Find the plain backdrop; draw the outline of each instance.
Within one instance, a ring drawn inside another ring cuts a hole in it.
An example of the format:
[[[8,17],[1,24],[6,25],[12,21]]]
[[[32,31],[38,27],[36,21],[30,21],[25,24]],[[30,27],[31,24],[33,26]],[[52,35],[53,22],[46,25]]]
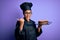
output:
[[[22,18],[23,17],[23,13],[21,9],[20,8],[20,4],[24,2],[32,2],[33,4],[32,10],[32,14],[31,19],[34,20],[37,24],[38,20],[47,20],[52,22],[52,24],[48,25],[43,25],[42,27],[43,33],[38,37],[36,38],[39,40],[60,40],[60,0],[0,0],[0,40],[15,40],[14,32],[16,27],[17,26],[15,26],[18,18]]]

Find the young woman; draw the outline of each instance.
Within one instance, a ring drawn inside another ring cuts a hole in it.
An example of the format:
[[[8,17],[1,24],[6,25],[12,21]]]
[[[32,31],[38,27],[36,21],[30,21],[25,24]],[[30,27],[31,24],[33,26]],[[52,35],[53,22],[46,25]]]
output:
[[[34,21],[30,19],[31,15],[32,15],[32,11],[31,8],[33,5],[34,4],[27,2],[25,2],[20,5],[20,6],[23,11],[24,18],[19,19],[16,24],[16,28],[15,33],[16,40],[37,40],[37,38],[40,34],[41,36],[42,30],[42,26],[43,24],[47,24],[48,22],[49,21],[44,21],[46,20],[37,22],[39,23],[38,28],[36,28],[36,25]]]

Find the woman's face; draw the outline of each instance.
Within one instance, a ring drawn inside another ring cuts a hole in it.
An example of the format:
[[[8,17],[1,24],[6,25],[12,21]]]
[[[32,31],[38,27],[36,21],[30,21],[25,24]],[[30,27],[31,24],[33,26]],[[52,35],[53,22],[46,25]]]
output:
[[[24,12],[24,16],[26,19],[30,19],[32,12],[31,10],[27,10]]]

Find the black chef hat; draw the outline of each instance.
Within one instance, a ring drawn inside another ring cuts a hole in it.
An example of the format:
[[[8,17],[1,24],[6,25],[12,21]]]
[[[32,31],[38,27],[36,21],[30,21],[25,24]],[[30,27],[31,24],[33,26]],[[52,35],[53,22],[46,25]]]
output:
[[[33,4],[29,2],[25,2],[21,4],[20,7],[23,11],[30,10],[32,9],[30,8],[34,5]]]

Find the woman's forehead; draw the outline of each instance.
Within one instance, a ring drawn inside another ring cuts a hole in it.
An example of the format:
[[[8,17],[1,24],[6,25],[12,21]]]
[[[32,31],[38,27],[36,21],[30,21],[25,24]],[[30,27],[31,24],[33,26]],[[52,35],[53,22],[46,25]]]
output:
[[[24,12],[31,12],[31,10],[27,10]]]

